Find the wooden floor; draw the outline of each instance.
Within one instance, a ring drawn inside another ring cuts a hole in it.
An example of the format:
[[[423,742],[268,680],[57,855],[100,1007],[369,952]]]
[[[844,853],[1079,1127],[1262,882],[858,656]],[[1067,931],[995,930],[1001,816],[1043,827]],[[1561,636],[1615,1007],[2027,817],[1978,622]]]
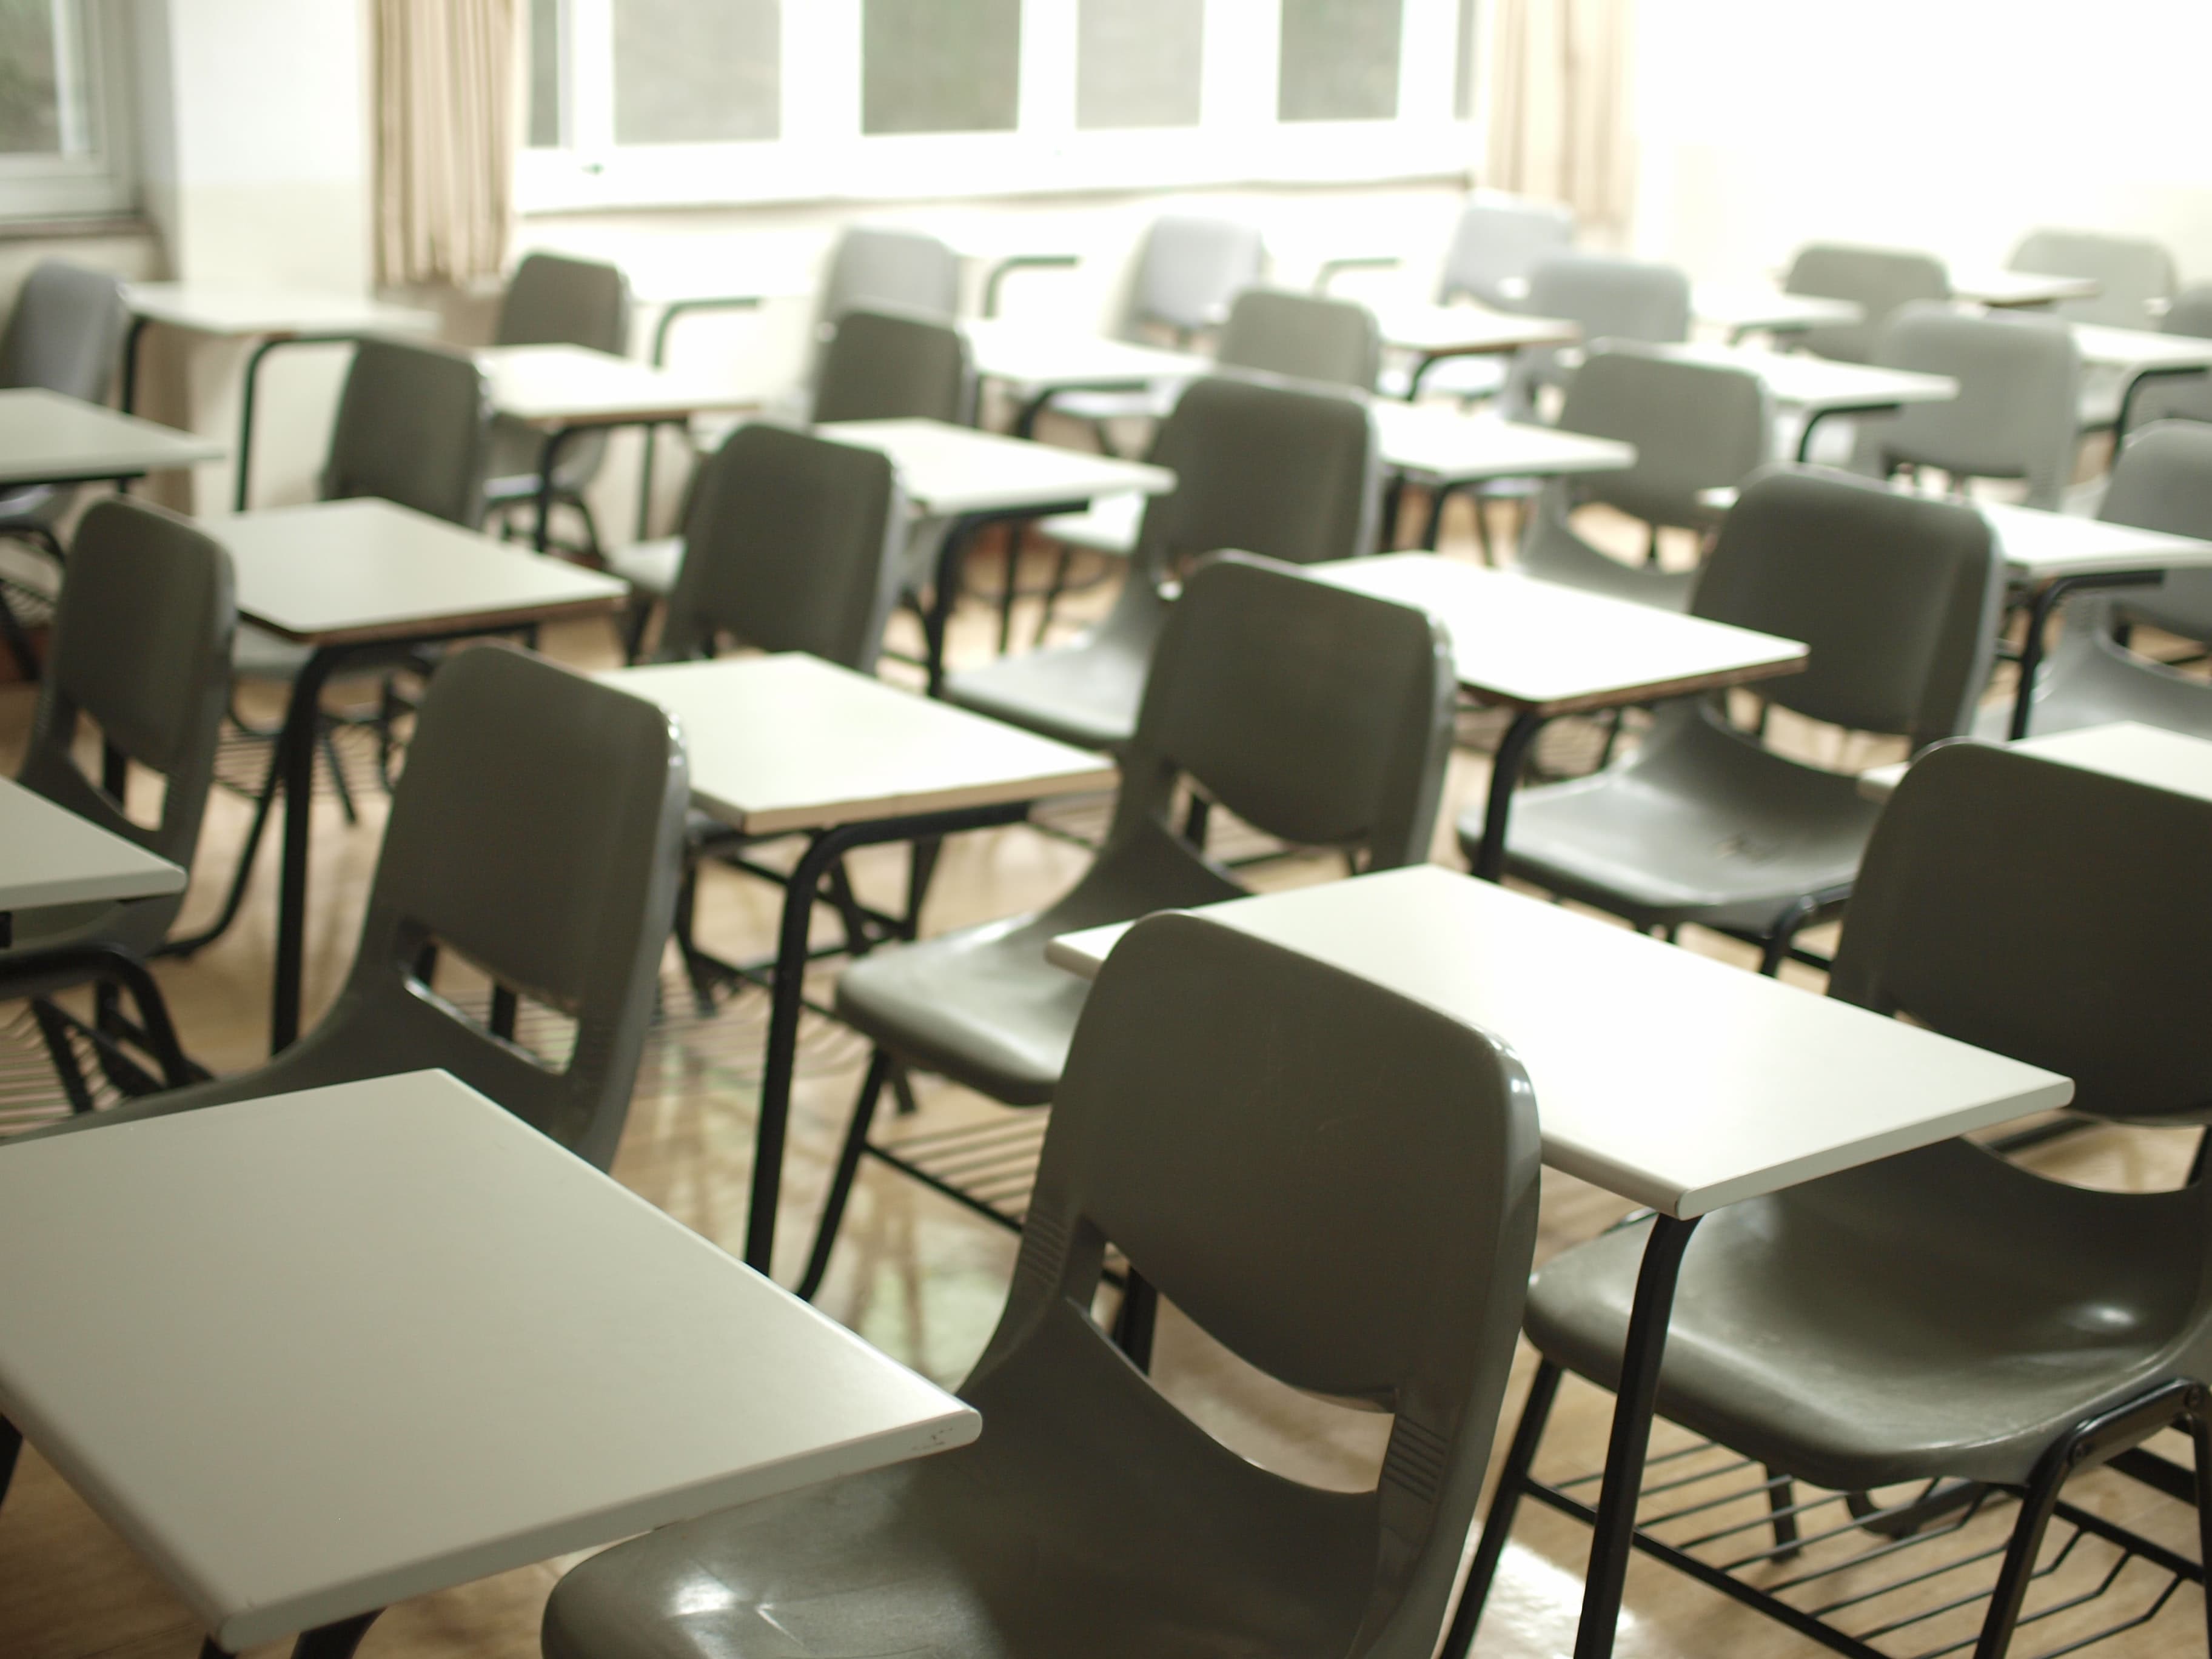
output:
[[[994,1325],[1014,1253],[1011,1235],[908,1182],[872,1166],[864,1171],[821,1306],[891,1353],[947,1384],[961,1378]],[[765,998],[750,990],[702,1020],[672,980],[666,1014],[646,1054],[616,1176],[682,1221],[735,1250],[742,1235]],[[191,1659],[199,1636],[189,1614],[29,1450],[0,1516],[0,1659]],[[1219,1438],[1262,1462],[1307,1480],[1352,1487],[1372,1483],[1389,1422],[1310,1401],[1255,1376],[1169,1310],[1164,1315],[1155,1369],[1162,1388]],[[265,1043],[275,859],[264,855],[243,915],[227,937],[189,962],[161,963],[160,974],[188,1045],[219,1072],[252,1064]],[[536,1653],[538,1611],[563,1565],[556,1561],[392,1608],[364,1644],[363,1655],[446,1659],[519,1659]],[[1498,1659],[1559,1654],[1571,1646],[1586,1534],[1571,1522],[1524,1510],[1476,1647]],[[1620,1651],[1627,1659],[1821,1653],[1822,1648],[1641,1559],[1631,1569]],[[1035,907],[1069,884],[1084,864],[1079,848],[1027,827],[963,836],[947,847],[926,921],[931,933]],[[787,1279],[803,1257],[817,1196],[859,1074],[863,1049],[848,1033],[817,1023],[805,1031],[779,1263]],[[319,802],[309,965],[310,1012],[327,1002],[344,969],[378,844],[383,801],[370,787],[350,827],[331,799]],[[2178,1182],[2191,1145],[2173,1133],[2099,1128],[2042,1151],[2037,1167],[2091,1184],[2132,1188]],[[779,894],[727,873],[709,873],[702,891],[702,935],[727,954],[759,955],[771,947]],[[0,1006],[0,1133],[52,1112],[53,1096],[21,1008]],[[1601,1462],[1610,1397],[1570,1382],[1540,1470],[1595,1469]],[[1547,1172],[1539,1256],[1593,1235],[1626,1207],[1605,1193]],[[210,810],[185,925],[212,914],[241,842],[245,803],[221,791]],[[2202,1597],[2186,1587],[2148,1625],[2094,1650],[2118,1659],[2204,1651]],[[1439,861],[1463,868],[1449,829],[1462,804],[1480,799],[1495,720],[1467,715],[1436,848]],[[2104,1474],[2097,1501],[2190,1549],[2179,1507]],[[996,1110],[948,1085],[923,1084],[921,1126],[938,1128]],[[1570,721],[1547,738],[1540,759],[1559,770],[1586,768],[1595,754],[1596,733]],[[613,659],[608,629],[574,627],[545,641],[553,654],[584,665]],[[863,894],[892,901],[903,872],[898,854],[878,848],[854,860]],[[0,763],[12,769],[29,720],[30,693],[0,688]],[[1890,756],[1863,743],[1846,751],[1834,733],[1784,734],[1824,763],[1865,764]],[[1255,878],[1269,886],[1329,878],[1340,869],[1334,860],[1302,859],[1265,867]],[[970,659],[987,652],[990,617],[971,605],[956,648]],[[1724,940],[1686,935],[1686,945],[1747,963],[1749,952]],[[1510,1434],[1530,1358],[1522,1352],[1500,1431]],[[1891,1649],[1910,1654],[1941,1644],[1908,1632]],[[2057,1638],[2029,1632],[2014,1651],[2039,1655]],[[145,1388],[162,1387],[161,1356],[143,1358]],[[1097,590],[1069,610],[1070,620],[1098,607]],[[1591,1008],[1592,1033],[1602,1035],[1606,1010]]]

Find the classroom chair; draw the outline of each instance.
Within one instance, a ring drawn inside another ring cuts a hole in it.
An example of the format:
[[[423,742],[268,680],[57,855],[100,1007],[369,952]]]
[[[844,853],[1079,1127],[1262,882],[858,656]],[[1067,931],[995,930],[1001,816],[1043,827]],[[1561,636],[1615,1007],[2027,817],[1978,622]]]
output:
[[[1760,690],[1772,705],[1849,730],[1906,735],[1914,750],[1967,730],[1990,667],[2005,573],[1985,519],[1969,507],[1900,494],[1843,475],[1779,466],[1753,478],[1727,517],[1691,597],[1690,614],[1805,642],[1810,657],[1803,672],[1765,682]],[[1506,867],[1513,875],[1650,929],[1694,922],[1757,942],[1767,975],[1794,954],[1796,933],[1844,902],[1880,807],[1858,793],[1856,777],[1788,760],[1728,721],[1723,702],[1685,697],[1662,706],[1637,751],[1589,776],[1522,791],[1516,801]],[[1473,860],[1484,830],[1480,808],[1460,821],[1462,847]]]
[[[1128,743],[1134,730],[1152,653],[1171,605],[1161,590],[1188,560],[1231,547],[1296,565],[1348,557],[1372,550],[1378,508],[1379,471],[1373,419],[1363,404],[1346,396],[1255,381],[1213,377],[1192,383],[1163,427],[1150,459],[1176,474],[1176,490],[1147,501],[1135,552],[1113,610],[1101,625],[1070,644],[1007,658],[949,677],[943,692],[947,701],[1080,746],[1109,750]]]
[[[1829,359],[1864,363],[1874,362],[1882,329],[1899,307],[1917,301],[1946,301],[1951,296],[1948,275],[1942,263],[1924,252],[1816,242],[1799,249],[1784,281],[1785,292],[1852,301],[1863,308],[1862,320],[1850,324],[1826,325],[1800,331],[1791,337],[1802,349]]]
[[[2173,570],[2155,587],[2113,592],[2082,592],[2064,604],[2061,639],[2040,667],[2033,696],[2029,731],[2034,736],[2120,720],[2134,720],[2212,738],[2212,684],[2130,651],[2117,629],[2142,620],[2200,643],[2212,642],[2212,571]],[[2164,422],[2136,430],[2117,458],[2100,515],[2103,520],[2180,535],[2212,538],[2212,426],[2185,422]],[[2009,703],[1985,709],[1977,722],[1977,733],[2000,740],[2009,733]]]
[[[1540,258],[1529,270],[1527,310],[1536,316],[1561,318],[1578,324],[1586,346],[1605,342],[1677,343],[1687,339],[1691,315],[1691,288],[1686,274],[1670,265],[1595,253],[1561,252]],[[1513,355],[1500,406],[1510,419],[1536,418],[1540,393],[1564,386],[1580,350],[1528,347]]]
[[[1875,361],[1882,366],[1951,377],[1960,387],[1956,398],[1911,405],[1890,416],[1858,422],[1851,470],[1886,479],[1904,465],[1941,470],[1958,489],[1974,478],[2022,480],[2025,505],[2052,511],[2060,509],[2075,465],[2081,364],[2068,325],[2050,317],[2000,312],[1967,313],[1938,302],[1913,302],[1898,309],[1882,328]]]
[[[1657,1411],[1670,1420],[1765,1468],[1767,1486],[1747,1493],[1775,1516],[1772,1549],[1743,1530],[1723,1546],[1746,1570],[1721,1575],[1719,1588],[1772,1613],[1765,1582],[1808,1576],[1810,1554],[1792,1565],[1792,1550],[1860,1522],[1867,1565],[1820,1595],[1859,1630],[1919,1609],[1871,1601],[1878,1563],[1947,1515],[1955,1522],[2008,1493],[2019,1499],[1992,1583],[1953,1552],[1935,1560],[1901,1556],[1887,1582],[1954,1561],[1940,1600],[1965,1610],[1986,1594],[1976,1659],[2002,1659],[2069,1479],[2106,1462],[2186,1501],[2212,1479],[2212,1428],[2202,1379],[2212,1374],[2212,1182],[2171,1191],[2100,1191],[2042,1177],[1960,1139],[1723,1208],[1703,1219],[1684,1256],[1658,1385]],[[2075,1110],[2100,1119],[2203,1123],[2212,1102],[2212,1051],[2200,1039],[2212,981],[2199,942],[2212,929],[2212,888],[2201,878],[2212,804],[2018,752],[1960,743],[1924,754],[1905,775],[1868,848],[1828,994],[2072,1078]],[[1555,1256],[1535,1274],[1526,1331],[1542,1358],[1445,1653],[1463,1659],[1563,1371],[1610,1388],[1619,1375],[1648,1223],[1634,1222]],[[2193,1435],[2192,1471],[2142,1448],[2172,1424]],[[1799,1507],[1800,1480],[1837,1494],[1832,1510]],[[1914,1482],[1920,1493],[1877,1508],[1867,1495]],[[2212,1509],[2199,1508],[2194,1530],[2212,1559]],[[1945,1646],[1931,1625],[1912,1647]]]
[[[873,952],[848,966],[836,993],[837,1016],[875,1044],[803,1283],[809,1295],[825,1271],[860,1159],[865,1152],[912,1171],[915,1167],[867,1139],[880,1091],[914,1066],[933,1071],[1012,1107],[1041,1106],[1054,1099],[1087,985],[1045,961],[1048,942],[1060,933],[1240,895],[1243,885],[1171,824],[1181,782],[1262,830],[1298,846],[1340,848],[1376,870],[1426,860],[1449,740],[1455,678],[1443,629],[1418,609],[1333,586],[1274,562],[1226,553],[1200,565],[1165,618],[1105,842],[1077,885],[1043,911]]]
[[[77,526],[57,602],[51,651],[18,782],[39,794],[189,872],[197,849],[228,691],[235,613],[231,560],[221,544],[176,514],[124,498],[95,501]],[[168,1087],[204,1074],[184,1060],[157,987],[142,965],[163,941],[185,902],[182,895],[40,908],[15,915],[12,945],[0,948],[0,977],[11,998],[31,998],[36,1024],[74,1111],[89,1111],[93,1100],[76,1059],[76,1039],[88,1041],[106,1076],[130,1093],[160,1086],[118,1045],[126,1041],[158,1058]],[[126,811],[123,797],[135,768],[157,775],[161,787],[159,816],[149,824]],[[61,990],[96,980],[100,985],[94,1021],[85,1024],[50,1000]],[[87,775],[76,750],[86,720],[98,730],[106,752],[99,776]],[[114,987],[128,986],[141,1012],[136,1030],[125,1024]]]
[[[34,1133],[88,1128],[403,1072],[441,1067],[601,1170],[611,1163],[627,1112],[675,903],[690,793],[682,738],[658,706],[505,643],[490,643],[453,652],[431,678],[392,803],[353,963],[336,1002],[313,1030],[265,1064],[233,1077],[149,1097]],[[495,987],[489,1018],[480,1021],[434,988],[433,966],[447,952],[489,976]],[[517,1006],[525,997],[574,1023],[564,1052],[536,1053],[515,1042]]]
[[[377,497],[471,530],[482,520],[492,429],[489,395],[483,374],[468,356],[396,340],[368,339],[358,345],[344,383],[319,486],[323,500]],[[372,724],[379,733],[380,769],[388,782],[394,720],[404,707],[388,676],[401,666],[425,672],[439,653],[409,648],[382,665],[364,657],[349,664],[340,682],[380,681],[377,703],[365,714],[328,714],[318,740],[334,790],[350,823],[356,810],[330,732],[337,724]],[[233,705],[232,724],[245,738],[269,746],[270,765],[255,796],[255,809],[224,905],[209,929],[165,945],[164,953],[191,954],[218,938],[236,917],[280,782],[274,763],[277,728],[258,726]],[[290,684],[304,668],[313,648],[280,638],[246,622],[238,628],[233,652],[234,678],[240,682]]]
[[[0,388],[41,388],[94,404],[106,403],[119,360],[129,313],[122,283],[110,274],[53,258],[37,263],[23,283],[0,339]],[[43,485],[0,490],[0,538],[30,542],[58,566],[63,556],[56,525],[78,493],[71,487]],[[36,679],[40,667],[24,629],[52,614],[52,589],[41,571],[30,580],[14,582],[0,573],[0,633],[23,681]]]
[[[1501,312],[1532,312],[1526,289],[1534,265],[1545,258],[1571,249],[1576,228],[1572,212],[1565,206],[1486,192],[1471,194],[1457,218],[1440,268],[1435,301],[1441,306],[1470,302]],[[1496,395],[1505,385],[1506,362],[1495,357],[1455,357],[1431,365],[1422,379],[1424,391],[1466,401]],[[1403,396],[1407,383],[1401,369],[1385,373],[1382,386],[1389,395]]]
[[[2128,411],[2131,428],[2168,418],[2212,422],[2212,374],[2179,377],[2158,377],[2139,386]],[[2199,337],[2212,337],[2212,283],[2191,286],[2176,295],[2159,325],[2162,332]]]
[[[623,356],[629,351],[633,306],[630,287],[622,271],[613,264],[533,252],[518,264],[501,303],[492,343],[496,346],[566,343]],[[504,510],[533,502],[538,495],[541,459],[546,436],[520,422],[503,417],[495,421],[485,493],[489,510]],[[596,561],[603,547],[585,492],[605,463],[607,434],[582,433],[564,443],[554,475],[554,499],[576,511],[585,531],[585,550]]]
[[[1626,343],[1595,347],[1568,380],[1558,424],[1564,430],[1625,441],[1635,447],[1638,460],[1626,471],[1547,482],[1540,489],[1517,559],[1531,575],[1668,609],[1686,610],[1697,573],[1658,568],[1658,533],[1662,526],[1710,532],[1718,516],[1700,500],[1705,489],[1736,486],[1770,459],[1773,427],[1771,398],[1760,376],[1742,368],[1661,357]],[[1649,558],[1642,567],[1626,564],[1583,539],[1570,523],[1576,507],[1603,502],[1650,526]],[[1425,544],[1434,548],[1444,495],[1431,501]],[[1476,519],[1487,550],[1487,528],[1480,512]]]
[[[2006,264],[2010,270],[2093,279],[2100,289],[2096,295],[2058,301],[2051,311],[2071,321],[2139,330],[2155,327],[2160,302],[2171,300],[2178,285],[2174,261],[2166,247],[2153,240],[2078,230],[2040,228],[2029,232],[2014,249]]]
[[[824,336],[848,310],[886,308],[950,320],[958,308],[959,260],[951,248],[939,239],[921,232],[898,228],[854,225],[841,232],[825,271],[816,320]]]
[[[1427,1659],[1442,1626],[1486,1467],[1532,1251],[1539,1176],[1536,1106],[1518,1062],[1487,1035],[1338,969],[1198,917],[1164,915],[1139,922],[1103,968],[1074,1039],[1011,1287],[996,1333],[960,1391],[987,1424],[972,1445],[669,1527],[592,1558],[556,1586],[541,1630],[546,1659],[747,1659],[793,1652],[793,1620],[807,1650],[1117,1656],[1263,1653],[1288,1659]],[[1394,1413],[1389,1450],[1372,1490],[1324,1491],[1265,1470],[1218,1442],[1161,1395],[1089,1316],[1110,1245],[1194,1322],[1260,1370],[1297,1389]]]

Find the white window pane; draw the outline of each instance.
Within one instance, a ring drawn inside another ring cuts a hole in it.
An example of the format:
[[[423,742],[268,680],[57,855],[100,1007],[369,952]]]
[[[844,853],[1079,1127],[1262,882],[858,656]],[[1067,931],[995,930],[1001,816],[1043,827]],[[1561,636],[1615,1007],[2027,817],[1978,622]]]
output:
[[[1390,119],[1397,116],[1402,0],[1282,0],[1279,118],[1284,121]]]
[[[1018,123],[1021,0],[863,0],[862,128],[866,134],[1012,131]]]
[[[560,100],[560,0],[531,0],[529,13],[529,100],[526,143],[532,147],[557,148],[562,141]]]
[[[1188,0],[1079,0],[1079,20],[1077,126],[1086,130],[1195,126],[1200,121],[1203,7]]]
[[[705,143],[773,139],[780,134],[780,0],[613,0],[616,142],[621,143]]]
[[[0,153],[56,153],[63,149],[61,74],[52,0],[0,0]]]

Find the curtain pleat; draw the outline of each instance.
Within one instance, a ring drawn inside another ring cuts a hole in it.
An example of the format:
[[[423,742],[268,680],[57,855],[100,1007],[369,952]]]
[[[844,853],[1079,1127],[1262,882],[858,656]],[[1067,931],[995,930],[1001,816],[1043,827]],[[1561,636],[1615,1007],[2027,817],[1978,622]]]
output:
[[[377,260],[380,282],[388,285],[435,283],[461,283],[501,270],[512,221],[514,177],[521,121],[519,0],[374,0],[374,38],[378,125],[376,157]]]
[[[1632,0],[1494,0],[1490,48],[1488,159],[1483,182],[1504,191],[1566,204],[1584,228],[1619,239],[1628,230],[1633,204],[1635,156],[1631,120]]]

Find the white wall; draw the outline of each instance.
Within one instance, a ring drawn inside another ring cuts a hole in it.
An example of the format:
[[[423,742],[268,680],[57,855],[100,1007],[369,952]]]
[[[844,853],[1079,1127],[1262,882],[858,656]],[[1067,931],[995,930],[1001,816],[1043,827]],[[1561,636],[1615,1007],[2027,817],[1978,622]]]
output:
[[[2212,172],[2203,137],[2204,66],[2212,61],[2212,7],[2199,0],[2104,0],[2091,7],[2047,0],[1864,0],[1820,5],[1782,0],[1645,0],[1639,34],[1638,121],[1644,161],[1636,237],[1639,249],[1710,276],[1751,276],[1785,263],[1796,245],[1815,238],[1923,247],[1960,266],[1999,264],[2022,233],[2040,225],[2136,233],[2165,241],[2187,279],[2212,280]]]

